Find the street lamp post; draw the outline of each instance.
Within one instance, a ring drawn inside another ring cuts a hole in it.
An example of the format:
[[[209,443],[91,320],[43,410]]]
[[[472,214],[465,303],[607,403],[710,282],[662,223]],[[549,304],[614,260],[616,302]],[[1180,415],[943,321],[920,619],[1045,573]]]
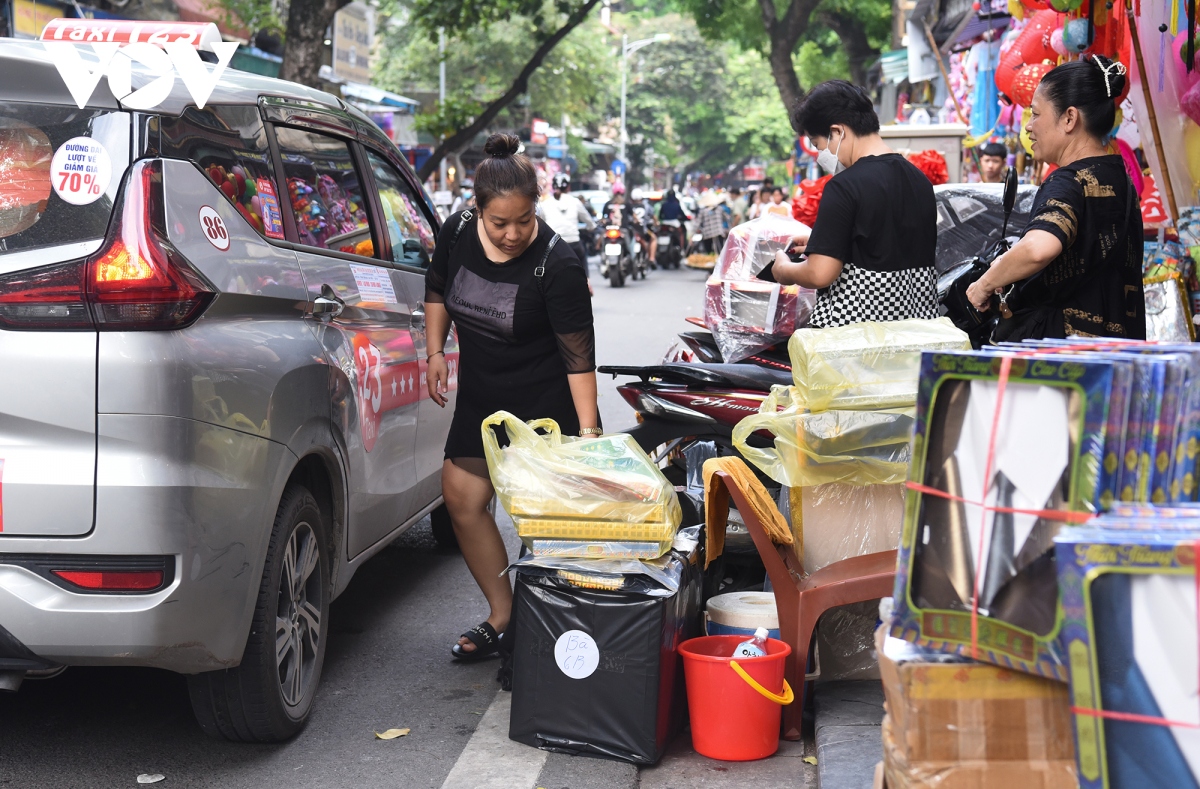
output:
[[[626,122],[627,67],[628,55],[644,47],[654,43],[667,41],[671,38],[670,34],[660,33],[651,38],[644,39],[629,43],[627,34],[622,37],[621,86],[621,110],[619,140],[619,159],[627,165],[626,156],[626,143],[627,139]]]

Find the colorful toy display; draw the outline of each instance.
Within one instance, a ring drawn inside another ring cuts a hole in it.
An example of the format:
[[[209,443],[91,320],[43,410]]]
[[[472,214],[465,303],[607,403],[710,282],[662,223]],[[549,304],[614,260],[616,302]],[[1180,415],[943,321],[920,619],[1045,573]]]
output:
[[[227,168],[223,165],[214,163],[205,168],[207,175],[222,193],[233,203],[240,214],[260,233],[272,238],[284,238],[282,220],[273,182],[269,177],[257,177],[247,168],[239,163]]]

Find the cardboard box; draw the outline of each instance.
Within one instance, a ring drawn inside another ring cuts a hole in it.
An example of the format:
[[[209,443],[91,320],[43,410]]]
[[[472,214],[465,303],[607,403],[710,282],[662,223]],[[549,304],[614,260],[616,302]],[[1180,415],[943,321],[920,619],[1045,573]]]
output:
[[[953,762],[908,762],[898,747],[894,733],[895,728],[888,715],[883,720],[884,771],[884,788],[889,789],[1077,789],[1078,785],[1075,774],[1074,760],[1032,761],[1008,761],[968,760]]]
[[[996,443],[992,480],[983,480],[1002,358],[994,353],[925,353],[922,358],[910,480],[960,497],[956,500],[909,489],[900,544],[891,635],[952,654],[972,656],[972,600],[978,589],[977,660],[1066,682],[1068,668],[1057,639],[1062,615],[1056,604],[1053,536],[1066,525],[1062,520],[1026,514],[1030,511],[1094,511],[1099,498],[1114,365],[1097,354],[1096,360],[1051,357],[1013,358]],[[998,513],[977,506],[1003,507],[1002,494],[1016,511],[1007,523],[1010,545],[992,550],[1001,527]]]
[[[1200,538],[1200,521],[1180,517],[1146,518],[1109,516],[1097,521],[1108,528],[1069,529],[1055,538],[1060,596],[1065,618],[1061,639],[1070,660],[1070,686],[1074,708],[1141,716],[1147,720],[1115,720],[1084,713],[1074,715],[1080,783],[1086,789],[1141,789],[1147,787],[1195,787],[1200,781],[1200,708],[1196,705],[1200,684],[1195,673],[1200,645],[1196,617],[1196,556]],[[1171,727],[1148,720],[1177,721],[1188,726]],[[1125,531],[1111,527],[1123,525],[1135,527]]]
[[[979,663],[897,662],[887,655],[885,628],[878,629],[877,646],[887,708],[883,726],[884,765],[888,789],[1071,789],[1077,786],[1068,692],[1064,684]]]

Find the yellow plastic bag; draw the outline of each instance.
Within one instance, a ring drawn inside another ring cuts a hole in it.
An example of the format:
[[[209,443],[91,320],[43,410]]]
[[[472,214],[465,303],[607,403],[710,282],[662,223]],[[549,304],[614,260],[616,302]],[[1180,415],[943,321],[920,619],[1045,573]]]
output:
[[[560,556],[629,556],[635,558],[653,558],[669,551],[683,515],[673,486],[631,437],[623,433],[584,438],[564,438],[554,420],[537,420],[526,424],[510,413],[501,410],[482,422],[482,435],[491,479],[503,507],[509,513],[523,542],[536,551],[541,544]],[[511,443],[502,450],[492,426],[503,425]],[[549,432],[539,436],[537,428]]]
[[[862,410],[915,407],[921,351],[971,350],[970,339],[946,317],[933,320],[916,319],[892,322],[868,322],[830,328],[797,330],[788,343],[798,400],[807,410],[815,412],[836,409]]]
[[[799,387],[776,386],[762,404],[759,413],[745,418],[736,426],[732,434],[734,445],[743,456],[777,482],[792,487],[806,487],[831,483],[845,483],[855,485],[893,484],[907,480],[915,408],[906,408],[869,411],[835,410],[811,413],[798,401]],[[774,448],[751,447],[747,439],[758,430],[770,433],[774,438]]]

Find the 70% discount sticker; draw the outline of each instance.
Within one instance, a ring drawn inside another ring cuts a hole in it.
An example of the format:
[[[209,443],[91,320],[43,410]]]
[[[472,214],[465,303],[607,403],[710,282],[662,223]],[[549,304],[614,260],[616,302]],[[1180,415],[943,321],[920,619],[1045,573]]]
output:
[[[78,206],[87,205],[99,199],[106,191],[111,180],[112,168],[110,156],[101,143],[89,137],[76,137],[65,142],[56,150],[51,163],[51,175],[52,187],[56,194],[67,203]]]

